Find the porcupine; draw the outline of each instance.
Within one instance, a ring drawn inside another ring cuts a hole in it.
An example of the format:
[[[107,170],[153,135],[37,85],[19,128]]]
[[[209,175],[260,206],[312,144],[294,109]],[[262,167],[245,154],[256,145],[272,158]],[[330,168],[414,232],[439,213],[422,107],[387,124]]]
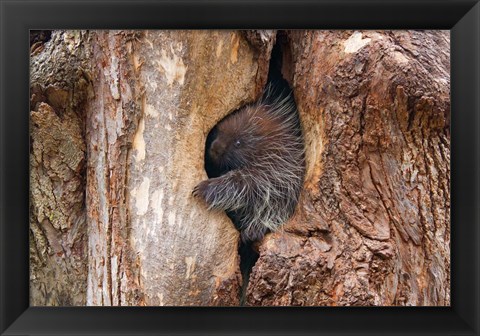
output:
[[[304,158],[304,146],[300,122],[292,95],[272,97],[273,90],[268,87],[263,96],[258,102],[243,107],[227,116],[216,125],[211,133],[211,144],[206,150],[206,161],[210,169],[209,179],[198,184],[194,189],[193,195],[204,200],[209,209],[221,209],[225,210],[239,231],[243,242],[252,242],[262,239],[267,232],[276,230],[294,213],[303,181],[305,167]]]

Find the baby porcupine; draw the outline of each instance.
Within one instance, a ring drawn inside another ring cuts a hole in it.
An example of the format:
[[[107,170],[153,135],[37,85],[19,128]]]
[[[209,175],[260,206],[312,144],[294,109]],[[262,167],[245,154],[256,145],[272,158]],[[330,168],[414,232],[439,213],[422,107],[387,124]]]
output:
[[[232,113],[219,122],[211,132],[210,146],[206,150],[206,162],[210,170],[209,176],[213,177],[197,185],[192,193],[205,201],[209,209],[221,209],[225,210],[239,231],[243,242],[260,240],[269,231],[274,231],[292,215],[297,204],[303,180],[305,167],[304,158],[304,147],[300,123],[295,104],[291,95],[283,98],[272,98],[272,89],[267,89],[262,99],[256,103],[248,105]]]

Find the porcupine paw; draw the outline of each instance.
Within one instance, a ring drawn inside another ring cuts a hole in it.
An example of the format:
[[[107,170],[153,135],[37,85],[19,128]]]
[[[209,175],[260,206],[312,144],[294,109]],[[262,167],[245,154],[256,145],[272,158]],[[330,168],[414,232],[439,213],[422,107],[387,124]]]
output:
[[[212,190],[214,186],[213,185],[210,180],[206,180],[201,182],[196,186],[195,186],[192,192],[193,196],[202,200],[208,205],[212,205],[211,204],[213,200],[212,194],[213,196]]]

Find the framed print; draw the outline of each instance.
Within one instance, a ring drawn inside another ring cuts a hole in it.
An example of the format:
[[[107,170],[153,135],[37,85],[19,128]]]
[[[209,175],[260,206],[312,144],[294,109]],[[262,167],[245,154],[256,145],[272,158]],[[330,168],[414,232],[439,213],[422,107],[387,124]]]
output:
[[[285,1],[235,2],[168,2],[152,1],[47,2],[1,1],[1,110],[2,143],[1,154],[1,335],[36,334],[445,334],[478,335],[478,312],[479,74],[480,5],[475,1],[365,2]]]

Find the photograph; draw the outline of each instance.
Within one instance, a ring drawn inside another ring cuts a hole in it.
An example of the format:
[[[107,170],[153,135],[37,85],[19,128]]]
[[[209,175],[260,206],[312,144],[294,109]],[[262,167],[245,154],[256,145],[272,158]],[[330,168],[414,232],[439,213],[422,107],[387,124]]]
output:
[[[451,31],[443,29],[336,30],[302,29],[278,30],[185,30],[163,29],[139,30],[30,30],[29,97],[29,298],[31,307],[102,306],[230,306],[391,307],[451,307],[451,110]]]

